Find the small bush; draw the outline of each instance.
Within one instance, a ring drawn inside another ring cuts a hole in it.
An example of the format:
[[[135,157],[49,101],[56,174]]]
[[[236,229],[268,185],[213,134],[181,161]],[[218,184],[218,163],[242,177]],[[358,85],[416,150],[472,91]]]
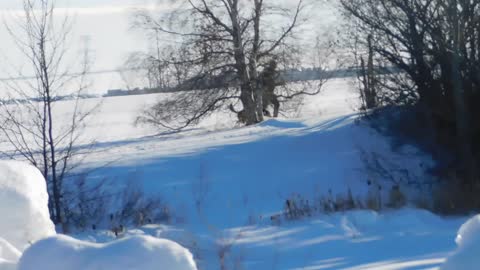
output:
[[[291,220],[296,219],[307,216],[311,216],[312,212],[312,207],[309,201],[309,200],[304,199],[303,197],[298,194],[296,194],[290,198],[285,201],[284,213],[286,218]]]
[[[71,192],[67,192],[64,198],[68,207],[64,210],[68,228],[79,230],[81,231],[89,229],[109,229],[117,235],[121,234],[127,225],[136,227],[151,223],[170,223],[172,218],[170,210],[166,203],[158,197],[147,196],[133,181],[129,182],[120,192],[113,194],[109,192],[104,186],[105,181],[101,181],[96,186],[91,183],[86,184],[86,177],[84,176],[75,181]],[[116,209],[113,211],[108,209]]]
[[[327,196],[321,196],[318,198],[311,200],[307,199],[299,194],[294,194],[284,201],[284,205],[282,213],[270,216],[270,220],[273,225],[280,225],[283,220],[297,220],[310,217],[317,214],[324,213],[330,213],[342,211],[346,211],[359,208],[363,205],[353,198],[351,190],[349,189],[346,196],[338,194],[334,200],[330,189]]]
[[[102,183],[91,185],[87,185],[86,176],[82,175],[74,181],[75,184],[71,186],[71,190],[66,188],[63,198],[65,207],[64,210],[66,224],[65,224],[64,228],[72,228],[82,230],[92,228],[96,229],[97,225],[95,224],[100,224],[107,214],[106,213],[107,206],[112,197],[102,188],[103,184]]]
[[[368,181],[369,192],[364,196],[358,196],[354,198],[353,194],[350,187],[345,195],[340,193],[334,197],[330,189],[326,195],[322,195],[313,199],[308,199],[299,194],[294,194],[284,201],[283,211],[281,213],[269,216],[271,224],[277,226],[281,224],[284,220],[289,221],[298,220],[320,214],[328,214],[338,212],[342,212],[357,209],[370,209],[376,211],[380,211],[384,205],[393,208],[400,208],[406,205],[407,201],[405,196],[398,185],[391,188],[387,203],[383,204],[381,196],[382,186],[375,184],[371,181]]]
[[[159,223],[170,223],[172,217],[169,209],[161,199],[147,196],[144,193],[137,185],[130,183],[124,190],[121,196],[121,199],[117,208],[118,210],[110,215],[111,223],[132,226],[142,226],[146,224]]]

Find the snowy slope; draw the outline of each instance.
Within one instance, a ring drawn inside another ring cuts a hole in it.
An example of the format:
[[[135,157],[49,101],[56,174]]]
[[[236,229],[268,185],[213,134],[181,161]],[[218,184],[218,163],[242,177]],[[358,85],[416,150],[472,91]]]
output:
[[[365,156],[373,155],[388,162],[384,166],[410,171],[411,177],[423,178],[430,162],[429,158],[411,147],[405,147],[398,152],[391,149],[389,141],[364,124],[356,124],[358,116],[353,111],[356,94],[350,91],[349,82],[337,79],[329,85],[325,92],[304,104],[298,112],[299,119],[273,119],[251,127],[228,127],[228,116],[219,114],[205,120],[198,126],[180,133],[153,136],[147,128],[137,130],[127,126],[141,107],[141,102],[151,102],[151,97],[123,97],[105,101],[104,113],[96,117],[96,121],[105,121],[112,125],[106,127],[113,132],[99,133],[103,141],[96,147],[99,151],[88,158],[90,167],[109,165],[92,173],[90,179],[106,179],[114,190],[126,183],[133,181],[141,185],[148,194],[162,198],[178,220],[188,222],[201,220],[204,225],[223,229],[244,224],[252,220],[268,219],[272,215],[282,210],[286,199],[296,194],[300,194],[312,202],[319,201],[322,196],[345,196],[350,189],[359,200],[363,200],[373,187],[368,185],[369,181],[382,186],[386,194],[393,183],[369,174],[364,163]],[[127,110],[115,121],[111,120],[120,108],[113,109],[115,101]],[[133,132],[145,132],[146,136],[140,137]]]
[[[289,118],[272,119],[254,126],[242,127],[231,124],[232,116],[225,112],[215,114],[196,126],[179,133],[170,133],[149,127],[133,127],[133,122],[141,110],[163,95],[151,95],[108,98],[103,99],[101,109],[86,129],[87,137],[96,139],[98,143],[81,168],[90,172],[87,180],[96,182],[100,179],[106,183],[104,189],[112,194],[116,194],[129,183],[136,183],[150,196],[161,199],[172,215],[171,226],[153,225],[127,231],[126,235],[149,235],[176,241],[193,253],[200,269],[220,269],[222,262],[230,269],[419,269],[438,267],[455,247],[454,239],[457,229],[467,218],[444,219],[423,211],[407,209],[380,213],[369,211],[357,211],[327,215],[316,215],[293,221],[271,219],[283,211],[286,200],[295,197],[301,197],[317,207],[321,206],[322,199],[344,196],[350,191],[357,200],[362,201],[374,192],[385,204],[392,180],[369,171],[364,161],[372,158],[391,172],[393,179],[401,180],[406,170],[413,180],[426,180],[428,167],[432,165],[431,159],[413,147],[392,148],[389,140],[358,120],[355,110],[357,94],[351,90],[351,83],[346,80],[332,80],[322,94],[304,101],[301,109],[289,113]],[[107,243],[115,239],[111,231],[87,231],[74,236],[87,241]],[[59,120],[71,106],[68,102],[61,102],[56,105],[60,110],[57,116]],[[426,195],[417,189],[401,186],[404,193],[412,196]],[[93,106],[100,100],[87,100],[86,106]]]
[[[189,219],[198,212],[197,204],[201,204],[202,215],[205,215],[209,222],[221,227],[244,223],[251,217],[257,218],[282,210],[285,200],[294,194],[301,194],[312,201],[330,193],[335,197],[339,194],[346,195],[349,189],[362,198],[369,192],[368,180],[382,182],[383,179],[370,178],[364,166],[361,152],[376,153],[382,157],[389,157],[393,167],[401,167],[409,169],[413,174],[420,178],[424,172],[421,166],[426,157],[417,156],[414,149],[406,149],[406,153],[401,155],[393,152],[386,140],[367,127],[354,124],[355,116],[345,116],[318,123],[307,125],[305,122],[270,120],[257,126],[188,136],[177,135],[173,138],[152,137],[118,146],[105,152],[103,159],[122,157],[119,161],[108,167],[95,172],[91,178],[114,179],[115,183],[124,183],[134,179],[138,183],[143,185],[148,193],[162,197],[169,205],[183,219]],[[388,189],[389,182],[385,182],[385,191]],[[131,153],[126,156],[119,153]]]
[[[405,209],[398,211],[391,211],[380,214],[370,211],[356,211],[326,215],[278,225],[256,224],[223,230],[212,228],[206,232],[195,231],[195,227],[186,228],[178,224],[174,226],[149,225],[126,232],[124,236],[147,235],[176,240],[195,254],[199,269],[220,269],[222,254],[226,269],[269,269],[282,270],[317,269],[348,269],[352,270],[381,269],[437,269],[455,247],[454,240],[457,228],[464,222],[465,218],[450,219],[438,217],[425,211]],[[111,232],[98,233],[86,232],[75,237],[101,243],[111,241],[116,238]]]
[[[94,155],[89,166],[94,166],[103,162],[112,162],[110,166],[96,171],[89,177],[93,179],[112,179],[112,189],[117,189],[123,183],[134,181],[142,185],[149,195],[162,198],[172,212],[174,228],[154,230],[148,227],[143,233],[171,239],[180,242],[194,253],[201,269],[220,269],[219,254],[224,252],[231,269],[237,264],[244,269],[336,269],[340,268],[367,269],[376,267],[380,269],[418,269],[440,265],[454,245],[452,240],[458,227],[465,219],[445,220],[420,211],[395,212],[379,215],[371,212],[329,216],[279,224],[272,223],[270,218],[283,210],[285,201],[296,193],[313,202],[325,195],[345,195],[349,189],[362,200],[371,190],[368,180],[384,186],[385,194],[391,183],[367,172],[363,154],[375,154],[388,167],[408,170],[413,178],[423,179],[431,159],[412,147],[392,150],[389,141],[364,124],[358,124],[355,110],[356,93],[352,92],[350,82],[343,80],[335,80],[329,84],[325,92],[311,100],[305,102],[294,118],[273,120],[251,127],[236,127],[229,124],[231,116],[220,113],[213,116],[191,129],[177,134],[165,134],[154,136],[158,131],[149,128],[127,129],[128,123],[143,106],[152,102],[153,98],[123,97],[103,101],[107,109],[96,120],[104,119],[110,132],[102,133],[103,141],[98,147],[103,150]],[[109,241],[101,236],[83,235],[88,240]],[[126,109],[116,121],[111,121],[116,115],[108,112]],[[114,110],[115,102],[123,105]],[[399,245],[391,247],[393,241]]]

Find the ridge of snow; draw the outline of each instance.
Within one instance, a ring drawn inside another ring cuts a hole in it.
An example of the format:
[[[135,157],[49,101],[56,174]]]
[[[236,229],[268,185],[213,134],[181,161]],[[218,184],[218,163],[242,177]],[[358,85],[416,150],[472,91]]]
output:
[[[173,241],[147,236],[132,236],[105,244],[92,243],[82,241],[63,235],[58,235],[47,239],[41,240],[26,250],[19,262],[18,270],[35,270],[39,269],[60,270],[115,270],[119,269],[126,270],[152,270],[157,269],[180,270],[197,270],[192,254],[189,251]]]
[[[2,161],[0,164],[0,216],[5,222],[0,222],[0,238],[5,239],[0,243],[3,251],[10,245],[21,252],[32,243],[41,239],[55,234],[55,228],[49,217],[48,204],[48,197],[45,180],[37,168],[21,162],[11,161]],[[9,247],[8,250],[13,250]]]

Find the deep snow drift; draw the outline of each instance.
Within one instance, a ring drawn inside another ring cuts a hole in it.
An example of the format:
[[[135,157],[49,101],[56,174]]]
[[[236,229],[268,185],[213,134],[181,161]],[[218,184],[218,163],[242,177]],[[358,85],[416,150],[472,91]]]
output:
[[[6,259],[12,258],[12,249],[7,247],[9,242],[16,250],[22,251],[33,243],[41,239],[55,234],[55,229],[53,224],[50,220],[47,206],[48,204],[48,198],[45,181],[41,173],[35,167],[18,162],[12,161],[1,161],[0,166],[0,257]]]
[[[190,252],[176,243],[168,240],[160,239],[148,236],[136,236],[123,239],[106,244],[96,244],[73,239],[67,236],[58,236],[50,238],[38,242],[26,250],[19,263],[18,270],[36,270],[40,269],[57,270],[152,270],[160,269],[171,270],[196,270],[195,262]]]

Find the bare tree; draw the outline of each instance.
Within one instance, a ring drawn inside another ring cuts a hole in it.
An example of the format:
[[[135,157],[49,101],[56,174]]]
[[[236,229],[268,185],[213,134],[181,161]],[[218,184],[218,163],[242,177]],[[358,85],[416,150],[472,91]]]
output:
[[[67,42],[72,23],[68,17],[60,22],[56,20],[55,7],[55,2],[48,0],[23,0],[23,14],[17,17],[14,24],[5,24],[8,29],[18,48],[27,60],[34,75],[32,80],[14,81],[5,81],[4,84],[10,96],[0,104],[0,133],[4,137],[11,147],[12,151],[4,151],[4,155],[10,158],[27,160],[41,170],[47,182],[50,197],[49,206],[51,217],[55,223],[64,225],[64,213],[63,193],[64,181],[70,172],[78,166],[85,154],[93,144],[82,141],[82,130],[90,116],[95,110],[97,106],[85,108],[81,101],[88,82],[85,76],[90,64],[89,60],[88,49],[85,50],[84,60],[80,66],[81,70],[74,75],[67,67],[65,60],[67,49]],[[56,119],[57,113],[56,104],[64,99],[68,99],[71,104],[70,111],[61,112],[69,116],[61,118],[66,120]],[[75,87],[76,90],[69,91],[65,89]],[[86,143],[81,148],[79,143]]]
[[[141,12],[136,15],[135,26],[155,34],[162,33],[165,39],[173,40],[178,46],[177,51],[169,57],[162,59],[162,63],[175,66],[175,70],[181,71],[178,77],[180,82],[176,89],[183,90],[199,89],[201,90],[177,93],[169,99],[160,102],[140,117],[140,121],[175,129],[182,128],[197,122],[216,110],[229,107],[238,114],[239,120],[249,125],[264,121],[265,104],[276,103],[276,100],[263,100],[272,97],[277,98],[277,93],[265,95],[264,72],[274,63],[279,68],[285,68],[283,61],[285,55],[292,54],[295,49],[293,38],[299,25],[304,21],[302,14],[305,4],[300,0],[281,5],[274,1],[256,0],[249,1],[231,0],[187,0],[177,2],[177,6],[172,11],[158,19],[148,12]],[[317,89],[311,89],[308,93],[318,93]],[[241,104],[241,108],[235,109],[237,103]],[[277,81],[277,86],[283,83]]]
[[[175,50],[170,46],[161,46],[157,36],[154,48],[153,48],[148,52],[135,52],[130,54],[120,69],[119,73],[125,83],[126,87],[130,90],[135,86],[134,81],[140,79],[146,80],[144,84],[151,90],[164,91],[168,91],[172,89],[180,83],[179,72],[178,65],[173,65],[168,62]]]
[[[417,121],[422,121],[424,126],[429,126],[436,136],[430,139],[453,150],[459,173],[467,185],[467,191],[473,186],[478,188],[480,181],[477,168],[479,151],[477,146],[480,129],[477,117],[479,112],[477,104],[480,99],[479,91],[480,87],[479,73],[480,55],[480,1],[446,0],[416,0],[408,1],[374,0],[341,0],[340,3],[357,36],[370,36],[371,51],[397,69],[399,76],[391,76],[391,78],[406,78],[407,83],[402,84],[395,80],[381,86],[390,91],[395,98],[391,99],[393,105],[402,104],[406,98],[411,100],[420,114]],[[368,42],[363,44],[363,51],[368,46]]]

